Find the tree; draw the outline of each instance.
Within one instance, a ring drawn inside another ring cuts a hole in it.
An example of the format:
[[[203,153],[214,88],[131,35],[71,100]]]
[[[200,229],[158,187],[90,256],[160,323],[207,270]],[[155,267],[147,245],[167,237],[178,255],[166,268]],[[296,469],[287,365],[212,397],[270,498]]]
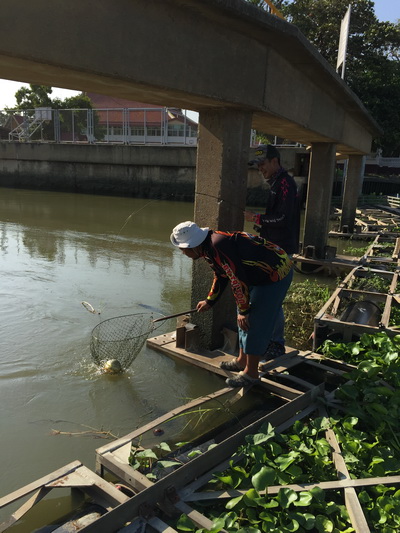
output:
[[[33,109],[37,107],[52,107],[52,101],[50,97],[52,92],[52,88],[47,86],[31,84],[29,87],[23,87],[16,91],[15,96],[17,104],[14,109]]]
[[[384,131],[380,138],[375,139],[373,149],[382,148],[383,154],[388,156],[400,154],[400,106],[396,105],[400,100],[400,22],[394,23],[377,21],[374,11],[374,0],[275,0],[274,4],[285,16],[287,21],[297,26],[300,30],[334,68],[336,68],[337,55],[341,21],[351,3],[350,29],[346,60],[345,80],[362,102]],[[259,0],[249,0],[254,4],[259,5]]]

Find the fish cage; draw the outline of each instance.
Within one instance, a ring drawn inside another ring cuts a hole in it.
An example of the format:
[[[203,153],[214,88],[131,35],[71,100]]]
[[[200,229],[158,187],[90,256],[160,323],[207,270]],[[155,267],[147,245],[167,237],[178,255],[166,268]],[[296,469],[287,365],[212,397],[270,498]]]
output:
[[[373,475],[379,472],[379,467],[373,467],[371,474],[355,475],[353,456],[350,452],[351,446],[342,440],[358,432],[354,415],[347,418],[346,405],[337,394],[338,388],[352,388],[346,374],[355,367],[344,362],[323,358],[317,354],[305,352],[270,363],[269,380],[275,372],[282,375],[297,366],[312,363],[311,368],[336,375],[338,385],[329,392],[319,385],[318,390],[308,381],[309,391],[301,394],[246,426],[226,428],[222,438],[217,442],[207,439],[202,443],[193,443],[193,448],[168,458],[179,465],[165,464],[169,471],[159,477],[157,467],[150,473],[147,462],[146,470],[134,469],[128,462],[133,434],[137,439],[142,429],[97,451],[98,466],[103,470],[111,472],[133,488],[136,494],[116,511],[112,511],[99,519],[95,530],[92,526],[88,531],[105,532],[130,518],[133,524],[141,516],[149,526],[148,531],[176,531],[182,529],[193,532],[200,528],[223,531],[237,520],[245,527],[251,527],[251,521],[266,520],[271,531],[273,520],[282,520],[290,531],[302,526],[308,530],[331,531],[335,525],[360,533],[374,532],[368,502],[377,499],[372,491],[392,491],[395,503],[399,497],[400,477],[396,470],[396,475]],[[364,437],[372,450],[375,436],[372,432]],[[154,424],[163,426],[169,419],[165,417]],[[149,458],[154,451],[154,446],[146,453],[141,456]],[[154,423],[145,430],[152,431]],[[303,373],[304,387],[307,382]]]
[[[396,236],[400,236],[400,215],[392,214],[380,209],[372,209],[364,208],[362,209],[357,209],[354,224],[354,230],[349,233],[347,225],[339,229],[340,221],[340,217],[341,209],[334,219],[338,222],[333,225],[333,229],[328,233],[332,237],[336,237],[349,238],[357,240],[362,239],[371,239],[379,234],[386,233]]]
[[[380,331],[384,331],[393,336],[400,333],[400,294],[399,275],[398,271],[382,270],[378,268],[370,268],[366,266],[360,266],[353,269],[337,288],[316,316],[314,320],[313,350],[317,350],[323,341],[330,339],[336,342],[348,342],[356,340],[364,333],[372,334]]]
[[[359,263],[366,265],[375,265],[380,268],[397,269],[400,265],[400,237],[395,236],[388,234],[378,234],[375,238],[362,257]]]

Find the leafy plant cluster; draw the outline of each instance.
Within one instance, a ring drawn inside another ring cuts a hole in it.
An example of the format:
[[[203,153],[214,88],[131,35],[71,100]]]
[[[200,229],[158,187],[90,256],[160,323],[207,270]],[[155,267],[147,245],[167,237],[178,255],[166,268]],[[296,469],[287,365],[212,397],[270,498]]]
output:
[[[357,365],[347,376],[350,381],[337,389],[336,396],[342,403],[346,412],[351,418],[347,419],[344,427],[347,435],[341,440],[346,448],[346,437],[352,439],[354,448],[350,450],[349,463],[350,468],[363,477],[386,475],[394,471],[400,471],[400,358],[399,354],[400,344],[400,336],[390,337],[384,332],[373,335],[362,335],[358,342],[334,344],[330,341],[325,341],[323,348],[324,354],[332,358],[338,358]],[[373,453],[368,467],[371,471],[356,471],[358,462],[363,452],[368,454],[371,449]],[[372,445],[364,446],[367,441]]]
[[[376,273],[371,273],[364,277],[354,277],[352,281],[351,288],[356,290],[369,291],[374,291],[380,293],[387,293],[390,287],[391,280]]]
[[[257,435],[247,435],[245,443],[231,460],[229,469],[217,474],[204,490],[219,490],[234,489],[242,492],[223,505],[222,500],[198,503],[196,508],[213,521],[212,533],[216,533],[223,528],[228,531],[244,533],[281,533],[310,531],[340,533],[354,531],[337,491],[322,491],[318,487],[308,491],[295,492],[288,487],[282,487],[276,496],[266,494],[268,486],[337,479],[331,456],[331,449],[324,432],[329,428],[333,430],[340,444],[345,461],[352,478],[376,477],[400,474],[400,336],[389,337],[385,332],[373,335],[363,335],[359,342],[345,343],[325,342],[323,349],[326,356],[357,365],[343,377],[349,380],[337,389],[335,400],[328,408],[332,416],[317,418],[306,422],[298,421],[284,434],[276,434],[270,425],[263,426]],[[377,533],[394,533],[399,531],[400,511],[400,491],[394,488],[379,485],[360,490],[360,501],[364,507],[367,519]],[[183,531],[200,532],[187,516],[182,516],[174,526]]]
[[[306,280],[304,282],[292,284],[286,296],[283,306],[285,314],[286,334],[288,339],[288,343],[300,349],[310,349],[310,339],[313,332],[314,324],[314,317],[330,297],[330,289],[325,285],[320,285],[314,281]]]
[[[369,524],[373,525],[375,531],[380,531],[383,533],[397,533],[400,529],[400,491],[396,488],[383,485],[378,485],[361,491],[358,496]]]
[[[364,245],[366,246],[354,247],[350,246],[346,248],[343,250],[343,254],[352,256],[356,257],[360,257],[365,254],[365,252],[369,249],[370,245]]]
[[[270,423],[262,426],[258,434],[247,436],[245,444],[239,448],[226,471],[216,474],[205,489],[219,490],[228,488],[242,491],[242,494],[229,500],[225,505],[221,502],[202,503],[195,506],[213,522],[213,533],[225,529],[229,531],[279,533],[314,531],[323,532],[353,532],[348,514],[338,491],[331,491],[327,494],[318,487],[305,491],[296,492],[288,487],[282,487],[276,496],[266,494],[266,489],[274,484],[305,483],[317,480],[331,480],[337,478],[331,455],[331,448],[325,437],[325,431],[330,425],[328,418],[320,417],[306,423],[297,420],[288,433],[276,434]],[[175,527],[184,531],[197,531],[195,526],[186,516],[181,516]]]
[[[222,529],[243,533],[258,533],[262,531],[266,533],[303,533],[309,531],[321,533],[350,533],[355,531],[351,525],[346,507],[341,502],[339,491],[330,491],[329,498],[326,497],[326,493],[317,486],[308,491],[296,492],[287,487],[281,488],[276,496],[261,495],[256,489],[249,489],[244,495],[229,501],[224,512],[217,506],[213,505],[208,512],[208,516],[213,522],[213,527],[207,533],[216,533]],[[186,515],[182,515],[174,526],[181,531],[201,533],[205,530],[197,530],[195,525]]]

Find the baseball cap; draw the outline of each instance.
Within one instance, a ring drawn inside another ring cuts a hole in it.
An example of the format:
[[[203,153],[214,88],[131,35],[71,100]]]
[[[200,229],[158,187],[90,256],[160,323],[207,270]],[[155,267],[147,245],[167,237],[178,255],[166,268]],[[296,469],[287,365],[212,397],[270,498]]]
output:
[[[179,224],[174,228],[171,234],[170,239],[172,244],[177,247],[182,248],[194,248],[202,243],[206,238],[208,234],[209,227],[201,228],[195,223],[190,221],[186,221]]]
[[[263,144],[256,147],[255,152],[255,158],[248,162],[248,165],[256,165],[267,159],[272,160],[270,159],[276,158],[280,159],[280,155],[277,149],[273,145],[267,144]]]

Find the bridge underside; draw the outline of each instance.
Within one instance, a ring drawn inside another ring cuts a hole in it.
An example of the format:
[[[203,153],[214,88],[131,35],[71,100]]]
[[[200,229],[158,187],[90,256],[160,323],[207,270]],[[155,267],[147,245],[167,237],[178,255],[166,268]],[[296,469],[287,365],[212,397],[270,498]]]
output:
[[[241,0],[76,0],[2,0],[0,24],[0,77],[19,81],[111,95],[163,106],[175,106],[200,112],[196,175],[196,195],[194,219],[200,224],[219,229],[238,229],[243,227],[247,180],[250,128],[312,146],[304,237],[304,245],[314,245],[317,257],[323,256],[328,232],[328,221],[336,152],[349,158],[349,170],[345,188],[346,222],[354,218],[357,197],[362,175],[362,157],[370,151],[372,139],[380,129],[353,93],[296,27]],[[226,318],[226,309],[234,307],[228,302],[223,310],[217,305],[209,322],[203,324],[206,345],[213,345]],[[193,304],[204,297],[210,277],[195,263],[192,293]]]

